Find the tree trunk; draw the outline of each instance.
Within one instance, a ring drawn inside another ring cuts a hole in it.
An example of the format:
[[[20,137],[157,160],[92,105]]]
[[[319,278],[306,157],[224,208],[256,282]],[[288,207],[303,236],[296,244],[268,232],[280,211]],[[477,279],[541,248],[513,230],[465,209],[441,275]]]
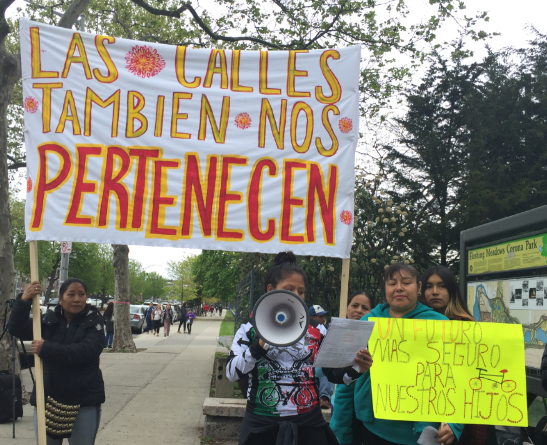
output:
[[[14,268],[12,228],[9,201],[9,181],[7,161],[8,148],[7,143],[7,109],[12,100],[14,87],[21,77],[21,71],[20,54],[10,54],[5,47],[6,37],[11,31],[5,17],[5,11],[15,0],[0,0],[0,140],[0,328],[5,324],[4,309],[6,301],[14,297],[14,284],[15,273]],[[77,18],[87,7],[91,0],[75,0],[67,9],[59,23],[63,27],[70,28]],[[11,369],[12,349],[12,344],[10,335],[5,335],[0,343],[0,369]],[[16,353],[16,372],[20,376],[19,357]],[[26,392],[23,386],[24,400],[26,397]]]
[[[114,304],[114,333],[113,350],[116,351],[124,350],[124,352],[137,352],[132,336],[130,316],[129,270],[129,259],[128,257],[129,249],[127,245],[112,245],[114,250],[113,255],[113,262],[115,282],[115,299],[117,303]]]
[[[14,268],[12,228],[9,201],[9,181],[7,161],[8,148],[7,143],[7,109],[12,100],[14,87],[21,75],[20,59],[7,51],[5,47],[5,38],[10,30],[3,13],[0,19],[0,329],[3,330],[5,322],[5,307],[7,300],[14,298],[15,272]],[[0,369],[12,369],[12,343],[11,336],[7,333],[0,343]],[[19,355],[16,353],[16,373],[20,375]]]
[[[44,301],[44,305],[45,305],[49,302],[53,287],[54,283],[58,279],[57,274],[57,269],[59,265],[60,261],[60,254],[56,257],[56,261],[53,266],[52,269],[51,274],[48,281],[48,286],[45,293]]]

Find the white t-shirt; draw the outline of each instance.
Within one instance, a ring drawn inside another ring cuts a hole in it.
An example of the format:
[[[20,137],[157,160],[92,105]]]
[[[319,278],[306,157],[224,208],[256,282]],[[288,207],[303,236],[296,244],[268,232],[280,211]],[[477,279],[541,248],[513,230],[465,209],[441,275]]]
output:
[[[157,310],[154,311],[154,318],[152,319],[156,320],[160,320],[161,318],[162,312],[163,311],[155,309]]]

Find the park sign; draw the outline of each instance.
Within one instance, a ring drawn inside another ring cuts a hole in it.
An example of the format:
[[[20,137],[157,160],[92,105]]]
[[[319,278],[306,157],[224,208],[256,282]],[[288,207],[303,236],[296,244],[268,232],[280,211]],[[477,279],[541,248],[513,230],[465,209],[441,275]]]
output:
[[[468,251],[468,275],[515,270],[537,267],[547,267],[547,233],[527,237],[476,249],[472,249]]]
[[[371,385],[374,414],[375,418],[410,421],[438,422],[519,426],[528,426],[524,346],[521,326],[516,324],[486,323],[459,321],[371,318],[376,323],[368,346],[374,361],[371,370]]]
[[[21,19],[20,30],[27,163],[26,240],[48,240],[164,246],[274,253],[289,249],[299,254],[349,258],[352,240],[354,203],[354,163],[358,132],[360,46],[322,50],[254,51],[191,48],[135,41],[69,30]]]

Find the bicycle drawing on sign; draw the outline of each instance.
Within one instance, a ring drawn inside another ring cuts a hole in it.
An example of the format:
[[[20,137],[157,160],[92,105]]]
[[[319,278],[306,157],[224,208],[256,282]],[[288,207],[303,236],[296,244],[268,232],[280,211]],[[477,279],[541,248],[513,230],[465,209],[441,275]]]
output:
[[[497,388],[501,385],[502,392],[509,393],[515,390],[517,386],[516,382],[505,378],[508,370],[504,369],[498,372],[501,374],[487,374],[488,370],[483,368],[476,368],[479,372],[477,377],[470,378],[469,384],[470,388],[474,391],[482,389],[483,384],[483,380],[488,380],[492,382],[492,388]]]

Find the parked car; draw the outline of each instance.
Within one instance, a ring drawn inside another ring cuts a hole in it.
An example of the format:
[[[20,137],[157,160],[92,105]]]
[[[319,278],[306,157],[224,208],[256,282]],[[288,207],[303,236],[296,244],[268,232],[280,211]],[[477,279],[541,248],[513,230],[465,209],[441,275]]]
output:
[[[47,304],[47,309],[52,310],[59,304],[59,299],[57,298],[52,298],[54,299],[50,299]]]
[[[141,334],[145,326],[145,315],[144,317],[145,309],[142,305],[130,305],[130,312],[131,328],[133,333]]]

